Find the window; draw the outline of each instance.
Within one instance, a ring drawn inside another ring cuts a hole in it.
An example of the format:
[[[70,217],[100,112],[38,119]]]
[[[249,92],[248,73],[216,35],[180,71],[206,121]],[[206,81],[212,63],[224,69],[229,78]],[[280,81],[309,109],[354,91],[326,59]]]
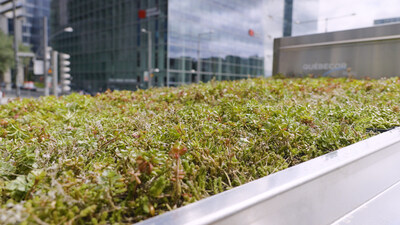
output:
[[[140,68],[141,61],[140,63],[141,60],[140,59],[141,55],[140,57],[140,51],[138,51],[137,54],[136,58],[137,56],[137,67]]]

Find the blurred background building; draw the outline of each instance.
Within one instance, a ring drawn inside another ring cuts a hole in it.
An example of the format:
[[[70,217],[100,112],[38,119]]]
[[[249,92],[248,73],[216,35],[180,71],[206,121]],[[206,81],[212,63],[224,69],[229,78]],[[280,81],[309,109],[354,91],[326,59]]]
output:
[[[284,36],[295,36],[371,26],[375,17],[396,15],[395,7],[379,7],[381,2],[389,3],[389,0],[373,0],[367,3],[357,0],[350,2],[343,0],[333,2],[326,0],[253,0],[246,1],[234,0],[129,0],[112,1],[98,0],[52,0],[51,30],[56,31],[69,26],[74,27],[74,32],[59,35],[50,41],[53,47],[61,52],[65,52],[71,54],[71,72],[75,89],[93,92],[108,89],[132,89],[148,87],[150,79],[152,86],[173,86],[196,82],[198,77],[204,82],[214,79],[219,80],[238,79],[255,76],[268,76],[272,75],[273,39]],[[149,58],[148,39],[151,35],[151,65],[149,66]],[[343,8],[344,3],[347,7]]]
[[[198,76],[204,82],[214,79],[219,80],[228,80],[259,76],[264,76],[264,44],[265,30],[261,21],[266,18],[263,14],[264,4],[263,0],[242,1],[238,0],[222,0],[216,1],[200,0],[141,0],[133,1],[85,0],[53,0],[52,5],[51,28],[55,31],[68,26],[72,26],[75,32],[58,35],[51,42],[54,48],[71,55],[71,74],[73,78],[74,89],[91,91],[103,91],[108,88],[115,89],[124,89],[147,88],[150,78],[152,86],[173,86],[195,82]],[[149,31],[151,38],[151,75],[148,75],[148,39]]]
[[[22,42],[25,43],[30,44],[33,52],[37,52],[40,47],[42,41],[43,17],[45,16],[48,18],[50,15],[50,0],[22,0],[22,6],[25,10],[24,21],[22,29]]]
[[[18,40],[29,46],[39,59],[43,56],[41,46],[43,31],[43,18],[48,17],[50,32],[48,37],[50,46],[61,52],[69,53],[71,57],[71,72],[74,90],[86,90],[91,92],[102,91],[106,89],[127,89],[146,88],[150,86],[173,86],[200,81],[241,79],[248,77],[272,75],[273,47],[273,39],[285,36],[296,36],[358,28],[398,21],[400,7],[389,0],[354,1],[338,0],[334,2],[327,0],[196,0],[52,0],[49,10],[50,0],[15,0],[18,7],[18,24],[16,32]],[[15,31],[12,20],[4,16],[4,3],[12,0],[0,0],[0,27],[5,33],[13,35]],[[61,32],[70,26],[75,32]],[[150,50],[148,37],[151,37]],[[5,81],[1,75],[0,82]],[[42,78],[40,74],[34,78]]]
[[[41,44],[42,38],[42,33],[43,25],[42,21],[44,16],[49,17],[50,15],[50,0],[15,0],[16,4],[18,8],[18,22],[20,31],[17,31],[17,36],[19,41],[26,45],[30,46],[33,52],[36,52],[39,48]],[[7,24],[6,26],[2,25],[2,31],[10,35],[14,35],[14,31],[13,20],[10,15],[9,17],[2,16],[2,20],[1,24]],[[8,0],[0,0],[0,4],[1,6],[4,2],[8,2]],[[12,13],[11,9],[7,13],[11,15]]]
[[[395,17],[393,18],[389,18],[379,19],[375,19],[374,21],[374,25],[378,25],[392,23],[399,23],[400,21],[400,17]]]
[[[284,13],[283,30],[283,37],[292,36],[292,32],[293,14],[293,0],[285,0],[284,9]]]
[[[12,3],[14,1],[6,0],[0,0],[0,28],[5,34],[13,36],[15,35],[18,43],[22,44],[30,48],[31,52],[36,53],[40,47],[42,42],[43,18],[44,16],[48,17],[50,14],[50,0],[14,0],[17,9],[16,12],[16,16],[17,20],[15,29],[14,26]],[[19,82],[18,83],[22,86],[26,80],[33,80],[32,63],[26,62],[28,63],[19,63],[18,75],[15,74],[15,69],[6,71],[5,74],[0,74],[0,83],[4,84],[7,90],[11,90],[12,82],[14,82],[17,75]],[[29,56],[25,61],[30,59],[33,57]],[[22,57],[19,58],[22,62]]]

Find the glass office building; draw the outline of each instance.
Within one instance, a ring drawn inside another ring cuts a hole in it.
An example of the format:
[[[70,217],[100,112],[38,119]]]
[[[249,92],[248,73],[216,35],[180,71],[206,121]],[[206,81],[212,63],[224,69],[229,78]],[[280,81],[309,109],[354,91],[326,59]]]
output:
[[[185,1],[177,0],[169,0],[168,17],[168,58],[169,84],[178,84],[195,82],[198,75],[202,81],[208,81],[212,79],[222,80],[237,79],[253,76],[262,76],[264,73],[264,64],[263,39],[264,33],[262,25],[263,14],[262,10],[263,6],[263,1],[259,0],[251,0],[247,1],[235,0],[223,0],[215,1],[205,0],[201,1],[197,0],[189,0]]]
[[[23,0],[23,6],[25,10],[25,22],[23,23],[22,34],[22,39],[24,43],[30,43],[33,52],[37,52],[38,48],[40,48],[42,40],[43,18],[45,15],[48,19],[50,15],[50,0]]]
[[[284,12],[283,31],[283,37],[292,36],[292,32],[293,16],[293,0],[285,0],[284,3]]]
[[[43,22],[43,16],[50,17],[50,0],[16,0],[16,5],[21,8],[19,16],[22,20],[22,32],[21,39],[22,43],[26,44],[31,46],[33,52],[37,52],[38,48],[40,47],[42,38]],[[13,20],[9,18],[8,23],[8,32],[10,35],[14,35],[14,31]],[[8,1],[5,0],[0,0],[0,5]]]
[[[150,79],[153,86],[174,86],[191,83],[199,80],[206,82],[212,79],[221,80],[230,80],[264,75],[265,41],[265,28],[263,21],[266,17],[263,12],[265,0],[251,0],[245,1],[235,0],[145,0],[52,0],[51,31],[56,32],[68,26],[73,27],[74,33],[63,33],[54,37],[51,44],[57,50],[71,55],[71,74],[73,78],[73,88],[77,90],[86,90],[91,92],[102,91],[109,89],[126,89],[147,88]],[[151,60],[152,76],[145,76],[148,69],[148,30],[151,34]]]

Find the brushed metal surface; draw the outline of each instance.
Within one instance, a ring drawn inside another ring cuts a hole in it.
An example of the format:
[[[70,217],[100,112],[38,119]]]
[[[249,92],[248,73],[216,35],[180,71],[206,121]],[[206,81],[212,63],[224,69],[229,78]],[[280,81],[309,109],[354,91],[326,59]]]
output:
[[[400,139],[400,129],[397,128],[325,155],[260,179],[167,213],[144,221],[138,224],[284,224],[330,224],[348,215],[356,209],[382,194],[400,181]]]
[[[347,40],[332,41],[326,42],[313,43],[309,44],[292,45],[288,46],[280,47],[280,49],[293,49],[304,48],[322,46],[326,46],[344,44],[351,44],[367,42],[372,42],[389,40],[393,40],[400,39],[400,35],[389,35],[391,36],[386,36],[367,38],[363,38]]]
[[[400,207],[400,181],[394,185],[374,198],[367,202],[333,223],[333,225],[357,224],[368,225],[385,225],[400,224],[400,215],[399,211]]]
[[[339,31],[307,35],[278,38],[282,40],[281,46],[298,45],[303,44],[310,44],[315,43],[337,41],[350,40],[364,38],[372,38],[376,37],[385,36],[400,35],[400,23],[393,23],[379,26],[375,26],[362,28],[354,29]]]

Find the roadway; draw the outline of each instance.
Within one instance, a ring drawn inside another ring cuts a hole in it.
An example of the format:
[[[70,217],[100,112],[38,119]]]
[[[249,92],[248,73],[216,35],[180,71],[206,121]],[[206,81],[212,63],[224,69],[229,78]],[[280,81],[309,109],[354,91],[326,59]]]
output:
[[[39,98],[40,96],[44,96],[44,90],[40,89],[36,90],[38,91],[23,90],[19,90],[21,91],[20,98]],[[14,99],[17,97],[15,88],[11,91],[5,91],[5,93],[4,97],[0,98],[0,104],[5,104],[10,100]]]

